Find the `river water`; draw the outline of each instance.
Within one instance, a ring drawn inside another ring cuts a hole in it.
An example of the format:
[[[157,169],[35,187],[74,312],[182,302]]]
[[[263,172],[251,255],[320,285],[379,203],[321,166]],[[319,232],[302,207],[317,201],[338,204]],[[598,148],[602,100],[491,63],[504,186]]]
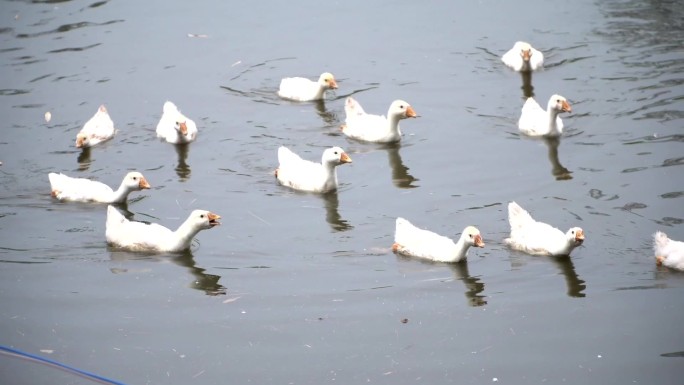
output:
[[[380,1],[376,2],[80,1],[1,1],[0,6],[0,115],[3,119],[0,145],[0,343],[129,384],[490,384],[680,384],[684,371],[684,274],[655,266],[651,235],[658,230],[684,241],[684,3],[677,1],[513,2],[504,0],[453,2]],[[106,205],[61,203],[51,199],[47,173],[60,172],[117,185],[128,170],[140,170],[154,188],[132,194],[127,208],[136,220],[159,222],[174,229],[194,208],[204,208],[222,215],[222,226],[199,233],[191,252],[181,255],[142,255],[109,249],[104,241]],[[471,251],[466,265],[432,264],[394,255],[390,249],[397,215],[454,239],[469,223],[480,228],[487,247]],[[537,218],[563,229],[581,225],[587,240],[569,259],[527,256],[502,245],[508,231],[506,204],[514,199]],[[354,161],[339,168],[340,191],[329,196],[297,193],[278,185],[272,175],[281,144],[313,160],[328,146],[342,146]],[[369,112],[384,113],[393,99],[406,99],[421,117],[401,122],[404,138],[399,147],[353,142],[340,134],[345,97],[352,94]],[[566,130],[559,141],[530,140],[517,134],[516,124],[526,93],[544,103],[556,92],[569,99],[574,111],[563,116]],[[316,77],[325,70],[334,73],[340,86],[324,103],[291,103],[274,95],[282,76]],[[0,377],[5,384],[93,383],[65,371],[0,355]],[[165,100],[172,100],[199,125],[198,141],[183,149],[158,140],[154,131]],[[527,40],[546,54],[546,68],[526,80],[505,68],[498,58],[518,40]],[[75,135],[101,104],[106,104],[118,130],[115,138],[86,152],[74,148]]]

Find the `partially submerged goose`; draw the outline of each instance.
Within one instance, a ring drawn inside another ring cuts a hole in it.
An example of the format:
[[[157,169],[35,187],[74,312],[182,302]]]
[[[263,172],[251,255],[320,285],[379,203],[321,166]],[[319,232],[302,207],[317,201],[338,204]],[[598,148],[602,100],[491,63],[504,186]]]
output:
[[[410,104],[402,100],[395,100],[390,106],[387,113],[387,118],[383,115],[375,115],[366,113],[359,103],[351,97],[347,97],[345,104],[346,120],[341,129],[344,134],[352,138],[364,141],[383,143],[397,142],[401,140],[402,135],[399,125],[399,120],[418,117],[416,113]]]
[[[121,203],[125,202],[129,194],[134,191],[139,191],[143,189],[149,189],[151,186],[140,172],[129,172],[124,178],[119,188],[115,191],[110,187],[103,183],[96,181],[83,178],[75,178],[59,173],[50,173],[48,175],[51,187],[51,195],[56,198],[63,201],[93,202],[108,203]]]
[[[336,167],[342,164],[351,163],[352,159],[339,147],[334,147],[326,149],[323,153],[321,163],[317,163],[303,159],[299,156],[284,146],[281,146],[278,151],[279,167],[275,170],[275,175],[279,182],[284,185],[292,188],[298,190],[322,193],[333,191],[337,189],[338,184],[336,171]]]
[[[115,247],[131,251],[148,252],[179,252],[189,249],[193,239],[200,231],[220,225],[220,216],[205,210],[194,210],[186,220],[174,231],[155,223],[149,224],[127,220],[114,206],[108,206],[106,225],[106,239],[109,244]]]
[[[534,220],[529,213],[515,202],[510,202],[508,206],[508,212],[509,222],[511,229],[509,238],[505,239],[505,243],[512,248],[529,254],[536,255],[566,256],[570,254],[572,250],[583,243],[584,239],[584,233],[582,229],[578,227],[574,227],[570,229],[565,233],[558,229],[548,224]]]
[[[453,263],[467,260],[467,252],[470,247],[484,247],[485,245],[478,229],[473,226],[466,227],[456,243],[448,237],[442,236],[430,231],[418,228],[405,219],[400,217],[396,219],[395,242],[392,247],[392,251],[406,255],[441,262],[446,262]]]

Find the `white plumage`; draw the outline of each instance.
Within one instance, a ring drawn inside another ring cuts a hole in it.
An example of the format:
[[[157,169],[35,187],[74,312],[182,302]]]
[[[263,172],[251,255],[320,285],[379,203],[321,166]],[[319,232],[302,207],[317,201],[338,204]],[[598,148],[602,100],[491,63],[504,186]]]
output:
[[[60,173],[50,173],[48,175],[51,187],[51,195],[60,200],[67,201],[90,202],[113,203],[121,203],[125,202],[130,192],[137,191],[144,189],[149,189],[150,185],[142,174],[138,172],[129,172],[124,178],[119,188],[115,191],[110,187],[103,183],[96,181],[83,178],[73,178]]]
[[[131,251],[158,252],[179,252],[189,249],[194,236],[202,230],[211,228],[220,224],[220,216],[205,210],[194,210],[178,229],[174,231],[156,223],[148,224],[140,222],[128,221],[114,206],[108,206],[106,225],[106,239],[109,244],[115,247]]]
[[[329,89],[337,89],[338,87],[334,77],[331,73],[326,72],[320,75],[318,81],[313,81],[306,78],[299,77],[285,78],[282,79],[279,87],[278,95],[283,98],[298,101],[307,101],[320,100],[324,98],[325,91]]]
[[[659,265],[664,265],[671,268],[684,271],[684,242],[669,239],[665,233],[659,231],[654,234],[654,249],[656,256],[656,263]]]
[[[336,170],[336,166],[346,163],[352,163],[351,158],[339,147],[334,147],[326,149],[323,153],[321,163],[317,163],[303,159],[299,156],[282,145],[278,150],[279,167],[275,172],[276,177],[281,184],[292,188],[298,190],[323,193],[336,190],[338,185]]]
[[[513,48],[506,52],[501,59],[503,63],[514,70],[519,72],[530,71],[534,71],[542,68],[544,59],[543,53],[533,48],[529,43],[519,41],[514,44]]]
[[[559,115],[561,112],[572,112],[571,106],[563,96],[555,94],[551,96],[547,104],[547,109],[545,110],[531,97],[527,99],[521,111],[521,115],[518,122],[518,128],[524,134],[531,136],[558,136],[562,134],[563,128],[563,123]]]
[[[90,147],[112,138],[116,132],[113,121],[111,119],[105,106],[101,105],[95,115],[88,120],[78,134],[77,134],[75,146],[78,148]]]
[[[473,226],[466,227],[456,243],[451,239],[433,232],[416,227],[407,220],[400,217],[396,219],[395,242],[392,247],[393,251],[402,254],[434,261],[454,263],[466,260],[468,250],[471,246],[480,247],[484,247],[485,245],[478,229]]]
[[[194,121],[182,114],[174,103],[167,101],[163,107],[163,113],[157,126],[156,131],[158,137],[164,138],[167,142],[177,144],[189,143],[196,139],[198,131],[197,127]]]
[[[509,238],[505,239],[505,243],[514,249],[535,255],[549,255],[558,256],[569,255],[574,248],[582,244],[584,240],[584,233],[582,229],[578,227],[573,227],[565,233],[558,229],[548,224],[534,220],[529,213],[515,202],[510,202],[508,206],[508,212],[509,222],[511,229]]]
[[[347,97],[345,104],[345,108],[346,118],[345,123],[341,128],[343,133],[352,138],[369,142],[387,143],[400,141],[402,136],[399,124],[400,119],[413,118],[417,116],[412,106],[402,100],[395,100],[390,106],[387,113],[387,118],[383,115],[375,115],[366,113],[359,103],[351,97]]]

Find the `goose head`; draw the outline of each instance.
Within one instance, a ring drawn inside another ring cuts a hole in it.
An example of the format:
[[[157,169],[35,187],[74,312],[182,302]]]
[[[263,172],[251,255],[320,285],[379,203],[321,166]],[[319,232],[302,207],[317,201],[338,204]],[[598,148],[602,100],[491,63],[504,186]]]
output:
[[[464,229],[463,235],[466,237],[466,242],[468,245],[483,248],[485,245],[479,230],[473,226],[469,226]]]
[[[409,103],[402,100],[395,100],[390,106],[389,110],[388,115],[393,116],[397,116],[401,119],[409,118],[413,118],[418,117],[416,113]]]
[[[574,247],[579,246],[583,243],[584,239],[584,233],[582,229],[578,227],[572,227],[566,234],[566,239],[567,239],[569,244],[570,244]]]
[[[140,172],[129,172],[124,178],[123,184],[128,190],[133,191],[137,191],[151,188],[151,186],[145,178]]]
[[[89,144],[89,139],[88,135],[82,133],[78,133],[76,139],[75,146],[78,148],[82,148],[87,147],[91,144]]]
[[[532,48],[530,44],[525,42],[520,42],[519,41],[518,46],[520,50],[520,55],[523,61],[525,62],[529,62],[532,55]]]
[[[549,99],[548,106],[548,110],[554,110],[558,112],[572,112],[571,106],[568,102],[565,97],[560,95],[556,94]]]
[[[338,147],[334,147],[327,149],[323,152],[322,161],[323,164],[332,164],[336,166],[342,164],[347,163],[351,163],[352,159],[346,154],[342,148]]]
[[[318,81],[319,85],[329,89],[337,89],[338,87],[334,77],[331,73],[326,72],[326,73],[321,74]]]
[[[190,215],[189,220],[194,227],[200,229],[210,229],[221,224],[218,220],[222,217],[214,213],[204,210],[194,210]]]
[[[174,127],[177,131],[179,131],[181,135],[186,136],[188,131],[185,117],[181,115],[176,120]]]

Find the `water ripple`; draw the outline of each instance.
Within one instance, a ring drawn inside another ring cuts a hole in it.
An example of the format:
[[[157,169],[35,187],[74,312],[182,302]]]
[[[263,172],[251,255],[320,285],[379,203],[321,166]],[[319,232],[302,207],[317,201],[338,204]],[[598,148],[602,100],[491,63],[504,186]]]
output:
[[[84,22],[80,22],[62,25],[52,30],[45,31],[33,33],[21,33],[16,35],[17,38],[31,38],[38,37],[51,34],[62,33],[81,28],[88,27],[103,26],[126,21],[119,18],[119,20],[113,20],[102,23]]]

